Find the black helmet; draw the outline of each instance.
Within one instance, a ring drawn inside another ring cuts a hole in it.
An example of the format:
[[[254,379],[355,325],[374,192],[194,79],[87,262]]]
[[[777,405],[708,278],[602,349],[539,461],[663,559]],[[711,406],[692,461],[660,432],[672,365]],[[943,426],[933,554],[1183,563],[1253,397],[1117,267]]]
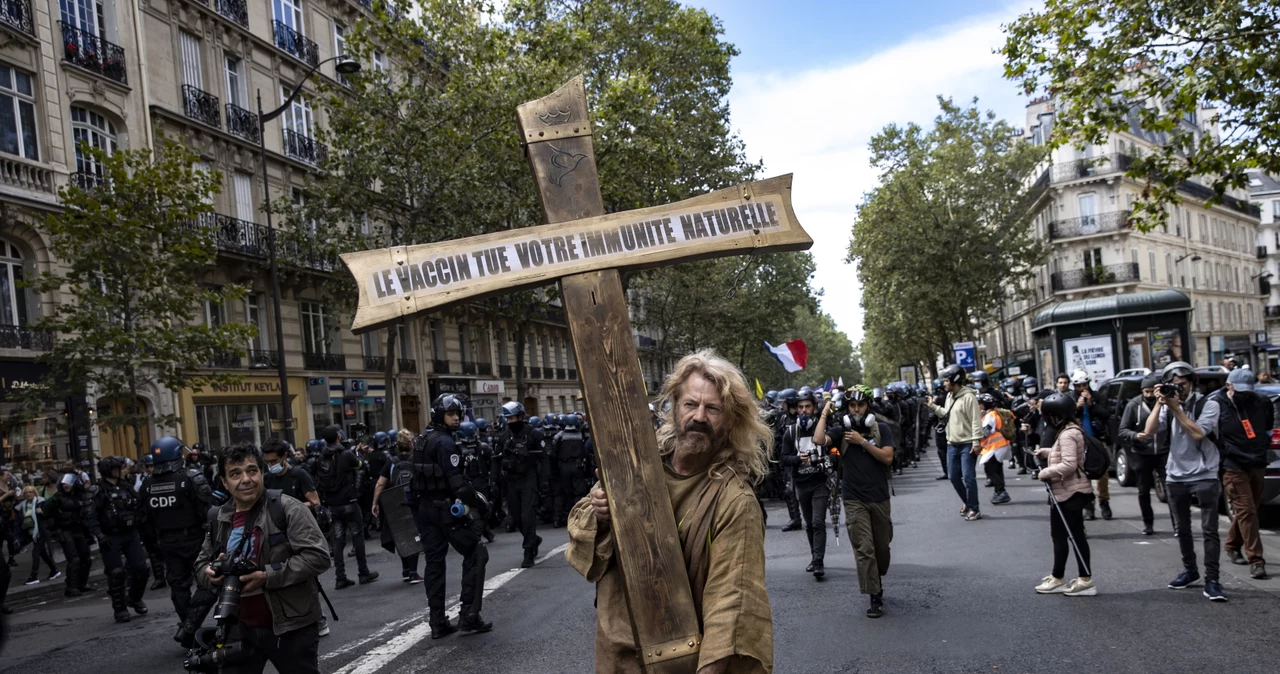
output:
[[[1014,378],[1008,378],[1005,382],[1002,388],[1011,395],[1016,396],[1022,393],[1023,385],[1021,380]]]
[[[126,461],[124,457],[115,455],[105,457],[99,460],[98,465],[99,474],[105,477],[109,475],[113,470],[119,469],[123,470],[126,465]]]
[[[1181,361],[1174,361],[1167,365],[1161,372],[1161,381],[1165,383],[1172,383],[1174,377],[1178,376],[1190,378],[1193,385],[1197,382],[1197,376],[1193,367],[1188,363]]]
[[[796,402],[797,404],[802,401],[814,402],[815,400],[813,391],[808,387],[802,387],[796,395]]]
[[[1055,392],[1042,401],[1040,407],[1041,414],[1050,425],[1056,428],[1061,426],[1066,421],[1075,417],[1076,401],[1072,396],[1059,392]]]
[[[939,374],[942,379],[949,382],[954,386],[958,386],[964,383],[966,375],[965,370],[956,364],[952,364],[942,369]]]
[[[1022,389],[1027,392],[1029,396],[1034,394],[1039,387],[1038,381],[1035,377],[1029,376],[1021,380]]]
[[[778,396],[778,392],[775,390],[768,390],[765,395],[765,400],[771,404],[775,402]]]
[[[994,396],[988,393],[982,393],[978,395],[978,400],[981,405],[985,407],[994,407],[996,403]]]
[[[970,374],[970,379],[980,387],[978,388],[986,388],[990,386],[990,378],[987,372],[981,370],[977,370]]]
[[[778,392],[778,398],[784,405],[793,406],[798,402],[798,394],[796,390],[792,388],[788,388]]]
[[[463,406],[460,399],[456,396],[452,394],[440,394],[433,402],[431,408],[431,423],[434,425],[444,425],[444,417],[447,412],[457,412],[460,416],[463,411]]]

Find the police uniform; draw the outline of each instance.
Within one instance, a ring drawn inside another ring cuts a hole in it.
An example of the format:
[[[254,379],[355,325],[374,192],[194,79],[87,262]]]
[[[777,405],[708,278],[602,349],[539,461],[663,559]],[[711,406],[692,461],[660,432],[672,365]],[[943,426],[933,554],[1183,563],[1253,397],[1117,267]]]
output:
[[[382,547],[390,552],[397,552],[402,561],[402,577],[409,582],[413,581],[417,573],[419,554],[415,552],[410,554],[401,554],[396,545],[392,524],[385,507],[379,504],[383,521],[380,536]],[[385,494],[393,490],[407,490],[413,477],[412,462],[393,454],[384,465],[378,478],[387,478],[387,484],[381,494]],[[410,508],[415,525],[418,526],[418,513],[416,508]]]
[[[507,503],[512,525],[522,533],[522,545],[527,563],[536,557],[541,538],[536,535],[536,500],[539,475],[538,470],[543,454],[543,438],[541,433],[524,422],[511,422],[500,437],[499,443],[502,469],[507,487]]]
[[[556,498],[555,526],[563,526],[566,521],[569,508],[589,492],[587,439],[574,423],[567,428],[559,433],[553,439],[553,454],[558,465],[559,488]]]
[[[190,608],[192,601],[193,568],[204,538],[204,525],[207,513],[212,501],[212,490],[201,470],[161,464],[143,482],[140,495],[149,525],[154,529],[165,570],[165,579],[170,588],[171,600],[180,622],[181,631],[194,634],[199,625],[190,623]],[[207,590],[197,587],[196,595],[212,594]],[[196,602],[204,605],[210,597],[197,597]]]
[[[93,508],[88,523],[89,532],[97,539],[108,583],[108,591],[117,622],[128,622],[130,607],[139,615],[147,614],[147,608],[142,598],[147,588],[148,572],[146,557],[138,530],[140,507],[138,495],[126,480],[121,479],[112,484],[110,479],[104,479],[92,492]],[[104,475],[113,472],[116,466],[123,467],[123,461],[108,463],[105,458],[100,464]]]
[[[488,553],[482,535],[484,507],[462,469],[463,457],[448,428],[438,421],[417,441],[412,456],[413,472],[411,491],[418,508],[418,522],[424,550],[425,564],[424,575],[430,622],[434,638],[455,630],[448,622],[445,612],[445,583],[447,550],[450,545],[463,556],[460,622],[458,627],[471,631],[486,631],[489,627],[480,618]],[[476,511],[457,517],[450,511],[456,500]]]
[[[37,507],[40,516],[49,524],[53,536],[63,550],[65,561],[65,594],[70,598],[93,589],[88,584],[91,555],[88,535],[87,520],[92,508],[92,502],[87,491],[77,476],[73,474],[65,474],[60,482],[58,491]]]

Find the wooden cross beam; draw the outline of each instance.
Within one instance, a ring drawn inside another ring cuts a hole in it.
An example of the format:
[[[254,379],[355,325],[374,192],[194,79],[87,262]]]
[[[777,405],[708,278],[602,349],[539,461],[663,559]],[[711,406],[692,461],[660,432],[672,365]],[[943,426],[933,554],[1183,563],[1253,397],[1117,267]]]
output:
[[[398,319],[461,302],[558,281],[582,381],[601,473],[610,504],[616,551],[642,664],[647,672],[694,672],[701,636],[649,410],[619,271],[736,254],[805,250],[813,244],[796,220],[790,201],[791,175],[753,182],[668,205],[611,214],[604,214],[583,79],[578,76],[549,96],[519,106],[518,119],[548,224],[439,243],[346,254],[342,257],[361,289],[353,330],[357,333],[386,326]]]

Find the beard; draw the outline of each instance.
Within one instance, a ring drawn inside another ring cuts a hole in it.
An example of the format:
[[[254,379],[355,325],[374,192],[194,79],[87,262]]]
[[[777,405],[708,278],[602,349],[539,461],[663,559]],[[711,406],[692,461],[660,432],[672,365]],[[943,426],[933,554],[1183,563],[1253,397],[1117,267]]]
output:
[[[692,456],[700,456],[709,455],[719,450],[723,443],[723,435],[714,431],[710,425],[702,422],[693,421],[686,424],[676,439],[675,450],[679,453]]]

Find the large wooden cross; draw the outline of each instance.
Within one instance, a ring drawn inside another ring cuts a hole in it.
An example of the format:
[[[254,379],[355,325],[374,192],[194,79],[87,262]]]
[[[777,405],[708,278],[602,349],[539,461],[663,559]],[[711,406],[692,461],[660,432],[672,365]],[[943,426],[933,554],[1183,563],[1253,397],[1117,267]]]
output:
[[[668,205],[611,214],[604,214],[583,79],[578,76],[547,97],[518,106],[518,119],[548,224],[439,243],[352,253],[341,256],[361,288],[353,332],[382,328],[402,318],[457,303],[558,281],[581,377],[602,478],[609,499],[616,550],[642,665],[647,672],[693,672],[696,668],[701,636],[650,414],[619,270],[659,266],[726,255],[808,249],[813,242],[796,221],[790,202],[791,175],[749,183]]]

